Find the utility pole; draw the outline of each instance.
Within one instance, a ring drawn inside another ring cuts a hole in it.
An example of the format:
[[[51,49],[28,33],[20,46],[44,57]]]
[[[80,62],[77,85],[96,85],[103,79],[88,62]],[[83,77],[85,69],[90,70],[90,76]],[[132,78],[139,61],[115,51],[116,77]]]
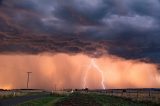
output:
[[[27,90],[29,87],[29,82],[30,74],[33,72],[27,72]]]
[[[55,92],[57,88],[56,87],[56,83],[55,86]]]

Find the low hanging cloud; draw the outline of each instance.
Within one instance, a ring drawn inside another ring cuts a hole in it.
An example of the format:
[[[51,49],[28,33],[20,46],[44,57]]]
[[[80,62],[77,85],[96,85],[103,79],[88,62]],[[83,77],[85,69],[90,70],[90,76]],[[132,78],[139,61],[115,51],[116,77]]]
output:
[[[96,52],[100,53],[97,55],[105,54],[109,54],[118,56],[123,58],[130,59],[140,59],[158,63],[160,62],[160,44],[159,42],[160,38],[159,33],[160,35],[160,0],[120,0],[122,1],[114,0],[51,0],[9,0],[0,0],[0,52],[3,53],[28,53],[35,54],[45,52],[49,52],[58,53],[60,52],[72,54],[79,53],[84,53],[93,56]]]
[[[6,89],[15,89],[26,88],[27,74],[28,71],[32,72],[30,76],[29,88],[36,89],[45,89],[49,90],[58,89],[70,88],[74,89],[78,88],[83,89],[81,88],[97,89],[101,89],[102,87],[101,81],[103,80],[101,75],[94,66],[90,66],[93,59],[85,55],[79,54],[73,55],[63,54],[51,55],[53,54],[33,55],[2,55],[1,53],[0,58],[0,71],[1,71],[0,78],[0,84],[1,88]],[[100,70],[102,71],[104,80],[103,84],[104,84],[107,89],[114,88],[160,88],[160,74],[157,69],[157,66],[154,64],[147,63],[119,58],[111,56],[105,57],[102,56],[101,58],[95,59],[95,63]]]

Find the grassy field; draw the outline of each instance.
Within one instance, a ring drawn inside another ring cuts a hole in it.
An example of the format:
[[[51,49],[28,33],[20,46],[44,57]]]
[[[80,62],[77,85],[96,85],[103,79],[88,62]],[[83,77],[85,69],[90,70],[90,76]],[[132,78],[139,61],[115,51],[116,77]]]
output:
[[[149,102],[142,102],[134,101],[130,99],[125,99],[120,97],[110,96],[102,94],[96,93],[82,93],[74,92],[76,93],[72,93],[69,95],[54,95],[45,97],[40,99],[29,101],[25,103],[18,105],[21,106],[160,106],[160,104],[157,104]]]

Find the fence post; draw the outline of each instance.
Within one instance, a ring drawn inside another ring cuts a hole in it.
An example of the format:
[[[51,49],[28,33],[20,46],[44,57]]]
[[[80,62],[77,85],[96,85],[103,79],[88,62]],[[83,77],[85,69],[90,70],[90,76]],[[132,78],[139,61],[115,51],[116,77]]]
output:
[[[151,99],[151,90],[149,88],[149,99]]]
[[[137,92],[137,99],[138,101],[139,94],[138,89]]]
[[[123,90],[120,92],[122,92],[121,95],[123,98]]]

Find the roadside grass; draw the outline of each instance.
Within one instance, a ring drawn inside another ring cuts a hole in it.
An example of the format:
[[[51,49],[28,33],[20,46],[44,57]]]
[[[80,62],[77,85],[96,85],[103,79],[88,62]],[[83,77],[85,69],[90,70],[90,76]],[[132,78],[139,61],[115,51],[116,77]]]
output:
[[[6,99],[18,97],[25,96],[31,96],[36,95],[45,94],[45,92],[18,92],[14,91],[16,92],[10,91],[12,92],[0,92],[0,101],[2,99]],[[47,94],[47,93],[46,92],[46,94]]]
[[[9,95],[2,95],[1,94],[0,99],[4,99],[16,97],[12,94],[7,94]]]
[[[5,99],[17,97],[22,96],[29,95],[26,93],[14,93],[16,94],[12,93],[7,93],[9,94],[5,94],[1,95],[3,94],[0,95],[0,99]]]
[[[64,98],[64,95],[60,95],[54,94],[55,95],[50,95],[42,98],[31,100],[18,105],[19,106],[54,106],[55,103],[61,99]]]

